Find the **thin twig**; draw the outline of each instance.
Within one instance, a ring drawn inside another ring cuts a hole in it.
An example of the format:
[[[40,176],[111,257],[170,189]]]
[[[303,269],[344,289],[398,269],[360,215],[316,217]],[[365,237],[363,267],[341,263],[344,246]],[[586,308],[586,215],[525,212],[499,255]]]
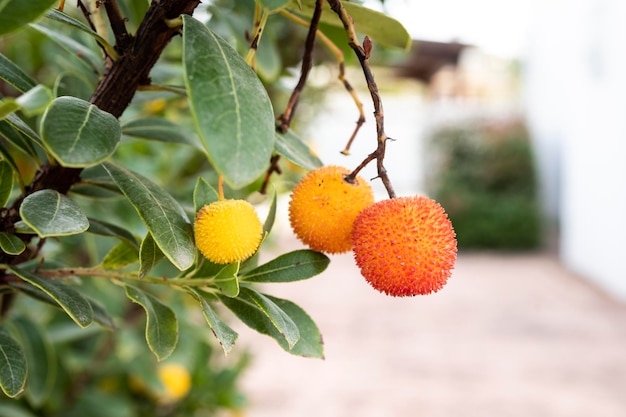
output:
[[[346,145],[341,153],[345,155],[349,155],[350,148],[361,127],[365,122],[365,118],[363,105],[354,89],[347,79],[345,73],[345,61],[343,51],[332,42],[323,32],[318,29],[316,33],[317,38],[327,47],[336,58],[338,62],[339,72],[338,78],[342,83],[347,91],[351,96],[359,112],[359,117],[356,122],[356,125]],[[309,22],[290,12],[288,10],[282,9],[278,13],[290,20],[305,27],[309,27]]]
[[[299,81],[293,91],[282,115],[278,117],[280,123],[278,127],[280,131],[284,133],[288,130],[299,101],[300,96],[303,90],[310,71],[312,67],[312,55],[314,47],[317,30],[322,11],[322,8],[324,0],[316,0],[315,9],[309,25],[309,29],[305,43],[305,48],[301,68]]]
[[[121,13],[116,0],[103,0],[108,19],[116,42],[115,48],[120,53],[124,53],[128,48],[132,40],[132,36],[128,32],[125,25],[126,20]]]
[[[374,114],[376,122],[377,138],[377,149],[367,157],[347,178],[354,180],[359,171],[365,167],[370,162],[375,159],[377,160],[377,168],[378,176],[382,181],[390,198],[397,197],[390,181],[383,163],[385,155],[386,141],[389,139],[384,130],[384,112],[381,98],[373,74],[369,65],[369,56],[371,52],[372,46],[371,40],[366,35],[362,46],[359,42],[351,16],[347,13],[340,0],[328,0],[331,8],[339,17],[343,25],[348,37],[349,45],[352,48],[360,62],[364,75],[374,106]]]
[[[324,0],[316,0],[315,10],[311,19],[305,45],[299,80],[291,95],[283,113],[277,119],[277,131],[284,133],[288,131],[300,97],[306,83],[312,64],[312,57],[318,25],[321,15]],[[272,173],[281,173],[278,163],[280,159],[280,155],[274,155],[271,159],[269,167],[260,190],[261,194],[265,194]]]

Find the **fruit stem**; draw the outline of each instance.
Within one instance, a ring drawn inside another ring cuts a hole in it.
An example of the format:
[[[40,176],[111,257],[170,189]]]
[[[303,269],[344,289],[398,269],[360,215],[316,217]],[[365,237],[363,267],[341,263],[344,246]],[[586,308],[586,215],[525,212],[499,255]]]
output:
[[[221,201],[225,199],[224,194],[224,179],[223,175],[219,175],[218,178],[218,199]]]

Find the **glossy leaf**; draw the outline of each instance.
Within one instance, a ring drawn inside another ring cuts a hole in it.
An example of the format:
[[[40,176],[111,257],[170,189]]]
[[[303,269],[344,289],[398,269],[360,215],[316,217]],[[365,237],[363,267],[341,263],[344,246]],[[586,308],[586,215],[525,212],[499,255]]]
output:
[[[223,267],[215,276],[215,284],[220,291],[225,295],[232,298],[238,296],[240,291],[238,279],[237,275],[240,267],[240,262],[234,262]]]
[[[89,218],[89,227],[87,232],[99,235],[106,236],[114,237],[128,242],[136,247],[139,247],[137,240],[129,231],[120,227],[97,219]]]
[[[200,303],[204,317],[212,332],[220,344],[225,354],[228,354],[232,349],[238,337],[238,333],[231,328],[220,318],[212,307],[206,294],[193,288],[186,288],[187,291]]]
[[[139,260],[139,251],[137,247],[125,240],[123,240],[113,247],[104,257],[102,263],[102,267],[112,269],[121,268],[136,262]]]
[[[323,338],[316,324],[308,314],[301,308],[293,302],[267,295],[267,297],[286,313],[296,324],[300,334],[300,338],[293,348],[289,352],[295,355],[311,358],[315,358],[324,359],[324,353]],[[283,348],[287,350],[288,347],[284,343]]]
[[[31,0],[27,1],[21,0],[4,0],[0,2],[0,35],[14,31],[26,24],[36,19],[40,16],[58,0]]]
[[[61,73],[55,80],[53,90],[55,97],[67,96],[71,96],[88,101],[92,94],[95,86],[85,79],[72,73]]]
[[[291,350],[298,341],[300,337],[299,331],[296,325],[293,321],[285,312],[266,296],[252,289],[245,287],[241,287],[240,294],[237,298],[229,298],[224,296],[220,296],[220,300],[243,322],[254,330],[272,337],[287,350]]]
[[[165,142],[176,143],[191,145],[196,145],[196,141],[192,138],[192,134],[186,130],[183,126],[160,117],[150,117],[131,121],[122,126],[122,133],[129,136]]]
[[[197,20],[187,15],[183,15],[183,55],[185,83],[192,116],[201,140],[210,160],[217,171],[223,175],[227,183],[234,188],[240,188],[252,182],[264,172],[268,165],[274,146],[274,115],[271,102],[265,89],[258,77],[235,50],[226,42]]]
[[[0,158],[4,158],[3,161],[9,164],[9,165],[13,171],[19,174],[19,170],[15,161],[12,155],[6,147],[2,141],[0,141]],[[2,128],[5,127],[9,129],[13,129],[7,124],[3,125],[3,121],[0,121],[0,136],[3,136],[2,132]],[[6,203],[6,200],[3,205],[3,207]]]
[[[63,23],[75,29],[77,29],[87,34],[95,39],[107,52],[112,57],[117,59],[117,53],[113,47],[108,41],[80,21],[65,13],[57,9],[51,9],[45,14],[46,18]]]
[[[4,55],[0,53],[0,78],[9,84],[17,90],[24,93],[37,85],[35,81],[19,67]]]
[[[0,330],[0,387],[7,397],[14,398],[20,394],[24,390],[27,374],[27,364],[25,355],[22,348],[19,343],[4,330]]]
[[[80,327],[87,327],[93,322],[93,310],[90,302],[76,290],[70,286],[56,280],[41,277],[27,271],[12,267],[11,269],[14,273],[25,281],[36,287],[52,298]]]
[[[58,308],[62,308],[52,297],[38,288],[26,282],[20,281],[12,281],[9,285],[13,288],[32,298]],[[112,318],[100,302],[93,299],[87,296],[82,296],[88,301],[92,308],[93,312],[93,321],[108,329],[114,329],[114,324]],[[83,331],[85,330],[81,329],[79,330]]]
[[[40,237],[61,236],[76,234],[86,231],[89,226],[88,220],[78,205],[68,197],[56,191],[49,189],[44,189],[31,194],[26,197],[20,207],[20,215],[23,221],[35,231]]]
[[[373,40],[384,46],[399,49],[407,50],[411,44],[411,39],[410,35],[404,26],[397,20],[383,13],[368,8],[355,3],[342,1],[342,3],[347,12],[353,19],[356,31],[369,36]],[[315,0],[290,0],[290,4],[286,7],[294,12],[308,17],[312,17],[315,6]],[[342,23],[338,16],[331,9],[326,1],[320,22],[336,26],[343,27]]]
[[[96,106],[86,101],[74,97],[64,96],[56,99],[47,109],[42,119],[41,126],[41,133],[43,141],[49,151],[62,165],[70,167],[86,167],[98,164],[113,154],[121,138],[121,128],[117,119],[111,114],[101,110]]]
[[[302,280],[310,278],[319,274],[325,270],[330,262],[329,258],[324,254],[310,250],[303,249],[284,254],[246,273],[240,279],[249,282],[290,282]]]
[[[15,101],[20,107],[21,111],[27,116],[30,117],[42,113],[54,97],[50,89],[42,85],[37,85],[20,96]]]
[[[48,340],[46,332],[37,324],[23,317],[19,317],[11,321],[11,326],[16,330],[16,334],[21,343],[28,365],[26,395],[29,401],[35,408],[39,408],[49,397],[53,389],[57,371],[57,363],[55,355],[54,345]]]
[[[0,232],[0,247],[6,254],[13,255],[18,255],[24,251],[26,247],[25,243],[18,237],[11,233],[5,232]]]
[[[178,340],[178,324],[176,316],[172,310],[152,295],[131,286],[126,286],[126,293],[128,298],[140,305],[144,308],[147,317],[145,335],[147,343],[150,349],[159,361],[166,359],[173,352]]]
[[[158,247],[151,234],[152,233],[147,233],[141,244],[139,254],[140,267],[139,274],[139,278],[145,277],[156,265],[160,260],[164,258],[164,254]]]
[[[263,236],[267,236],[272,229],[275,221],[277,208],[277,194],[275,191],[273,194],[271,203],[269,208],[268,213],[263,225]]]
[[[20,110],[20,106],[14,99],[10,98],[0,101],[0,120],[5,119],[7,116]]]
[[[210,204],[219,200],[219,196],[217,191],[205,180],[201,177],[199,177],[194,188],[193,198],[194,206],[195,211],[197,212],[204,206]]]
[[[185,212],[178,202],[165,190],[146,178],[123,167],[107,162],[103,166],[126,197],[135,208],[150,232],[160,250],[174,265],[182,271],[188,268],[193,264],[196,254],[196,249],[193,237],[193,228]]]
[[[4,120],[0,121],[0,126],[6,122],[11,127],[16,131],[22,134],[28,138],[28,140],[24,140],[21,136],[17,136],[11,135],[11,137],[7,136],[8,139],[26,153],[35,156],[37,155],[36,151],[32,143],[39,145],[43,150],[43,142],[36,132],[15,114],[10,114]],[[2,129],[2,133],[4,134],[4,129]]]
[[[319,167],[323,165],[323,163],[313,152],[310,147],[303,142],[296,134],[290,130],[284,134],[276,132],[276,139],[275,148],[276,152],[289,161],[307,170],[311,170]]]
[[[4,207],[6,204],[11,194],[13,188],[14,182],[14,166],[8,161],[0,159],[0,207]]]

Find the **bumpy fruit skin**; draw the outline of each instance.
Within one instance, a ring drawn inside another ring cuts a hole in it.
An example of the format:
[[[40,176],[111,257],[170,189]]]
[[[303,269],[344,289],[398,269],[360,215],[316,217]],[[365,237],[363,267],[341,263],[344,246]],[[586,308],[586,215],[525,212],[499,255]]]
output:
[[[339,166],[329,165],[308,172],[296,186],[293,190],[289,204],[289,218],[292,229],[298,238],[312,249],[321,252],[334,254],[347,252],[352,249],[351,231],[354,221],[361,211],[374,203],[374,196],[370,185],[361,177],[357,176],[353,185],[343,179],[351,172],[347,169]]]
[[[174,363],[166,363],[168,364],[163,364],[158,367],[158,375],[159,379],[163,385],[164,391],[159,398],[159,402],[166,403],[172,403],[178,401],[186,396],[189,392],[191,388],[191,377],[189,371],[182,365]]]
[[[435,201],[425,196],[414,196],[389,199],[381,201],[364,210],[355,221],[352,235],[354,244],[353,248],[355,260],[362,274],[371,285],[379,291],[392,296],[410,296],[435,292],[442,288],[450,276],[456,260],[457,252],[457,244],[455,232],[445,210]]]
[[[211,261],[218,264],[226,264],[238,261],[243,261],[255,253],[261,241],[263,228],[254,208],[251,204],[243,200],[228,199],[215,202],[205,206],[198,211],[194,224],[194,232],[196,245],[202,254]]]

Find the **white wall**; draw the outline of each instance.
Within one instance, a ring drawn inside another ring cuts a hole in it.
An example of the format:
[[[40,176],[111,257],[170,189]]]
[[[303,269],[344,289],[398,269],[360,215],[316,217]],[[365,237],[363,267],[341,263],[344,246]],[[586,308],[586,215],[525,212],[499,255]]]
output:
[[[538,160],[544,179],[543,189],[546,209],[550,216],[559,218],[561,235],[560,248],[562,259],[571,269],[592,280],[618,297],[626,299],[626,26],[626,2],[622,0],[551,0],[537,2],[530,30],[531,40],[526,74],[528,118],[537,144]]]

